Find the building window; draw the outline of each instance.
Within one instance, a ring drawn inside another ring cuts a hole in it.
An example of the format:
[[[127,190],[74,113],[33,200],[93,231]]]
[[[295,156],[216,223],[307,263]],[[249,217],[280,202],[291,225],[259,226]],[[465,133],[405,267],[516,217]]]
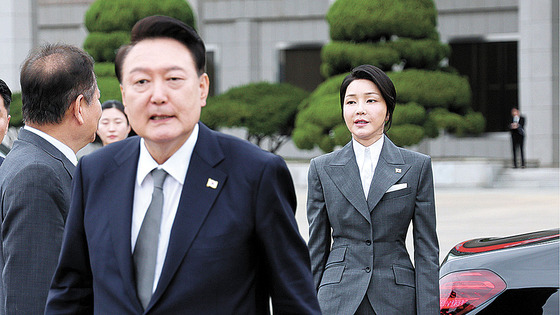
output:
[[[322,45],[318,44],[314,44],[310,45],[299,45],[289,47],[280,51],[280,76],[279,81],[288,83],[311,92],[324,80],[320,72],[321,60],[321,51]]]
[[[507,131],[511,107],[518,107],[518,64],[517,41],[501,42],[460,41],[450,43],[452,51],[449,62],[451,66],[458,70],[460,74],[468,76],[472,92],[472,108],[476,111],[481,112],[486,119],[486,132]]]

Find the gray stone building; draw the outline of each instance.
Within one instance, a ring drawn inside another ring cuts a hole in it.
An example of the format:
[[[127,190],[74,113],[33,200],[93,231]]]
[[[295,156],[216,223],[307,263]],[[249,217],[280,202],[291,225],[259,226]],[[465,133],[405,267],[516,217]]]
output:
[[[509,160],[511,155],[507,121],[512,106],[518,106],[527,119],[526,157],[534,165],[558,167],[560,150],[559,27],[559,0],[435,0],[438,11],[438,28],[442,41],[450,44],[453,51],[448,63],[469,77],[473,93],[473,108],[483,113],[487,120],[487,131],[483,136],[474,138],[456,138],[445,135],[433,140],[426,140],[414,148],[438,158],[457,157],[473,157]],[[220,93],[234,86],[258,81],[289,82],[312,91],[322,80],[319,72],[321,47],[329,41],[329,29],[324,17],[333,0],[188,0],[197,14],[198,28],[208,47],[208,69],[213,85],[213,93]],[[3,44],[0,53],[0,76],[15,90],[19,89],[19,67],[30,49],[44,42],[65,42],[81,46],[87,33],[83,23],[84,14],[92,0],[2,0],[3,5],[0,9],[0,39]],[[299,152],[291,145],[286,145],[280,153],[289,157],[309,157],[321,152]]]

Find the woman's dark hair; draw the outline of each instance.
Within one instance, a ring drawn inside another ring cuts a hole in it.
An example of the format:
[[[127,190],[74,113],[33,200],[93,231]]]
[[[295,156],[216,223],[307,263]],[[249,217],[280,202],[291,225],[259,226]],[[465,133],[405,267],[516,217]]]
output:
[[[123,104],[120,101],[116,100],[108,100],[104,102],[103,102],[101,106],[102,107],[102,111],[106,109],[114,108],[117,109],[122,112],[126,119],[128,125],[129,123],[128,118],[125,112]]]
[[[389,130],[391,126],[393,113],[396,103],[396,90],[390,78],[380,69],[372,65],[361,65],[354,68],[349,75],[345,77],[341,85],[340,92],[341,109],[343,110],[346,91],[351,82],[355,80],[362,79],[368,80],[372,82],[376,85],[385,101],[389,118],[385,124],[385,132]]]

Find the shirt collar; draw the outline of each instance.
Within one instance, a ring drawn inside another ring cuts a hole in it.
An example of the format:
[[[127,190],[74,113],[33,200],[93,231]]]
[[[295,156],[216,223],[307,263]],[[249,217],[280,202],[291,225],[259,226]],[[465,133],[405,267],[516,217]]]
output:
[[[360,166],[363,164],[365,152],[366,147],[361,144],[356,140],[352,137],[352,144],[356,159],[357,164]],[[376,142],[369,146],[370,150],[371,160],[373,161],[377,161],[380,155],[381,150],[383,146],[384,140],[384,134]]]
[[[137,181],[140,186],[148,174],[154,169],[159,167],[163,169],[178,182],[183,185],[194,148],[198,138],[199,128],[198,124],[196,124],[191,134],[187,140],[167,161],[160,165],[154,160],[146,148],[144,139],[142,138],[140,142],[140,150],[137,173]]]
[[[62,142],[42,131],[38,129],[25,125],[23,128],[39,136],[47,141],[60,151],[66,158],[76,166],[78,162],[75,152],[72,149]]]

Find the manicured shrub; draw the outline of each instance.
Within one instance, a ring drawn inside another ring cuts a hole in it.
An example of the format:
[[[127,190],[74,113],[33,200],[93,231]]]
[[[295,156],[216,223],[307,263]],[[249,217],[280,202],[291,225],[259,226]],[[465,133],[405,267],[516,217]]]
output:
[[[457,136],[464,136],[466,129],[466,123],[464,119],[461,115],[454,113],[450,112],[443,108],[438,108],[431,111],[429,115],[439,129],[444,130]]]
[[[405,104],[396,104],[393,114],[392,123],[393,126],[398,125],[411,124],[418,125],[422,125],[426,119],[426,111],[424,107],[416,103],[413,102]]]
[[[393,126],[387,133],[388,137],[398,146],[410,146],[419,143],[424,137],[424,128],[421,126],[409,124],[403,124],[405,125]]]
[[[449,73],[438,71],[429,71],[417,69],[410,69],[400,72],[392,72],[387,74],[392,80],[395,85],[397,92],[397,101],[401,103],[415,102],[420,104],[427,108],[435,108],[439,107],[448,108],[461,108],[470,106],[471,96],[470,86],[467,78]]]
[[[330,26],[330,36],[333,41],[352,41],[357,42],[376,41],[382,38],[388,39],[393,35],[418,39],[423,38],[439,39],[436,27],[437,11],[432,0],[336,0],[327,12],[326,19]]]
[[[326,77],[347,72],[357,66],[364,64],[372,64],[386,71],[391,69],[392,65],[400,62],[400,57],[398,51],[383,43],[374,44],[370,43],[333,42],[331,42],[323,47],[321,54],[323,62],[329,65],[325,73],[321,73]]]
[[[117,31],[108,33],[94,32],[89,34],[84,42],[84,48],[97,62],[114,62],[116,52],[120,46],[130,42],[130,32],[124,31]]]
[[[98,86],[101,93],[100,101],[103,102],[107,100],[122,100],[122,98],[120,90],[120,86],[118,80],[113,75],[112,77],[108,76],[98,76],[97,79]]]
[[[246,127],[248,134],[248,138],[257,144],[266,137],[272,144],[269,150],[274,152],[283,144],[292,133],[298,107],[302,100],[309,96],[309,92],[286,83],[278,84],[259,82],[233,88],[221,95],[209,98],[206,106],[202,111],[201,120],[212,128],[231,127]]]
[[[95,74],[99,77],[104,76],[109,76],[116,77],[114,63],[108,62],[96,62],[94,65],[94,70]]]
[[[443,58],[450,56],[450,47],[447,45],[433,39],[422,39],[414,40],[407,38],[403,38],[393,41],[387,42],[387,46],[392,48],[398,52],[399,56],[399,60],[405,60],[405,68],[434,69],[438,69],[439,65]]]
[[[84,43],[84,49],[93,56],[96,61],[106,61],[113,62],[117,50],[121,45],[129,42],[131,29],[138,20],[151,15],[167,15],[178,19],[195,28],[195,21],[193,12],[187,1],[183,0],[148,0],[144,1],[132,0],[97,0],[90,5],[85,17],[85,25],[89,32]]]
[[[482,134],[485,130],[485,127],[486,121],[482,113],[478,112],[471,111],[464,116],[465,122],[465,128],[467,133],[471,135],[478,135]]]
[[[9,115],[11,116],[9,124],[11,126],[18,127],[23,126],[22,109],[22,97],[21,93],[17,92],[19,93],[13,93],[12,96],[12,101],[10,105],[10,111]]]
[[[90,6],[85,16],[85,25],[89,32],[97,32],[130,31],[135,23],[142,18],[152,15],[165,15],[173,17],[184,22],[188,25],[195,27],[195,19],[192,9],[186,0],[147,0],[143,1],[133,0],[96,0]]]

